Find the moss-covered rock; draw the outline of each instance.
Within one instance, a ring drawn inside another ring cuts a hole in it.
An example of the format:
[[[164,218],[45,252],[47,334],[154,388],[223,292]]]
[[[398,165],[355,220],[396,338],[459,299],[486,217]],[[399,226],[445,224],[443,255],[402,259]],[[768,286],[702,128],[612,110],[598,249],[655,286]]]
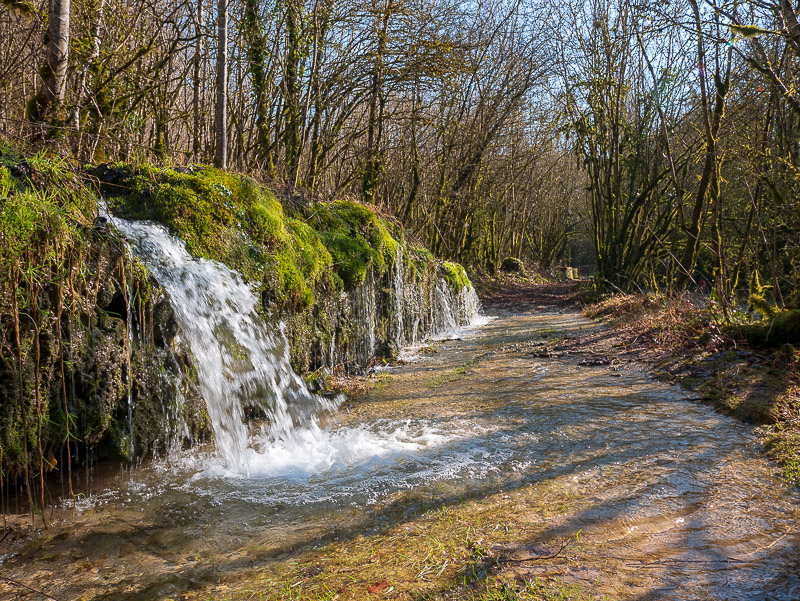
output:
[[[526,272],[525,265],[520,259],[512,257],[506,257],[502,262],[499,270],[505,273],[510,273],[524,275]]]
[[[0,216],[0,342],[4,359],[0,369],[0,473],[12,477],[57,469],[66,462],[65,445],[68,439],[74,455],[85,459],[90,448],[95,458],[113,457],[126,459],[149,452],[163,438],[176,408],[165,406],[186,379],[188,358],[171,345],[173,339],[155,316],[154,305],[164,301],[141,264],[126,253],[122,243],[97,217],[97,197],[65,163],[41,156],[23,162],[17,159],[11,149],[3,149],[0,165],[0,196],[3,200]],[[188,389],[183,391],[190,411],[183,417],[182,432],[201,438],[208,430],[198,397]]]
[[[333,258],[333,270],[341,280],[345,288],[351,288],[363,283],[368,269],[373,266],[379,276],[384,274],[393,261],[398,248],[398,241],[392,237],[385,222],[380,219],[366,207],[350,201],[337,201],[329,203],[322,203],[311,213],[310,221]]]
[[[441,263],[442,274],[445,280],[453,291],[457,293],[470,284],[470,282],[464,269],[461,265],[454,263],[445,261]]]
[[[402,345],[429,336],[436,318],[442,277],[452,291],[452,305],[470,282],[460,265],[438,261],[426,250],[405,247],[401,228],[369,207],[348,200],[308,205],[282,204],[273,192],[249,178],[204,167],[182,168],[106,164],[78,174],[63,162],[42,156],[23,161],[4,148],[0,161],[0,332],[4,361],[0,368],[0,470],[14,478],[28,468],[46,470],[62,462],[67,439],[85,460],[90,448],[96,457],[133,458],[173,444],[184,444],[208,435],[210,428],[190,355],[178,344],[180,333],[167,296],[108,224],[97,216],[97,185],[87,185],[93,175],[113,212],[126,218],[159,221],[184,240],[193,256],[219,261],[240,272],[260,293],[264,314],[285,324],[294,369],[302,374],[318,369],[353,371],[366,368],[376,355],[394,356]]]
[[[322,202],[289,216],[271,191],[247,177],[207,167],[190,169],[156,168],[151,166],[103,165],[92,171],[102,181],[113,175],[113,181],[103,187],[112,210],[124,218],[153,220],[165,224],[176,235],[185,241],[189,252],[195,256],[221,261],[240,272],[249,280],[260,283],[267,299],[277,304],[276,309],[308,307],[314,304],[314,290],[346,290],[363,284],[368,269],[374,268],[379,276],[384,274],[393,261],[399,244],[390,232],[390,225],[365,206],[349,201]]]
[[[331,353],[331,344],[343,350],[342,356],[352,357],[363,324],[346,323],[360,290],[386,278],[401,248],[403,232],[392,222],[379,216],[369,207],[350,201],[333,201],[305,206],[289,203],[287,212],[273,193],[250,178],[206,167],[180,168],[122,165],[99,165],[91,171],[100,180],[111,210],[124,218],[153,220],[164,224],[176,235],[186,241],[188,251],[195,256],[219,261],[238,271],[260,289],[264,312],[273,318],[284,321],[291,344],[292,364],[300,373],[318,368]],[[451,265],[453,286],[460,288],[467,279],[460,267]],[[432,265],[434,261],[430,253],[420,251],[416,261],[421,265]],[[348,358],[343,364],[351,366],[355,364]],[[373,294],[381,296],[380,287]]]

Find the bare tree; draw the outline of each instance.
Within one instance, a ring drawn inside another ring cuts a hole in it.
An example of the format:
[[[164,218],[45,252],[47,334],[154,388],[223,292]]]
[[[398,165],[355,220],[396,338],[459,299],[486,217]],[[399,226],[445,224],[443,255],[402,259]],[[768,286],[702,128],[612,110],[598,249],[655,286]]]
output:
[[[218,0],[217,8],[218,12],[218,20],[216,85],[215,126],[215,142],[214,163],[216,167],[223,169],[227,167],[227,104],[228,82],[228,4],[227,0]]]

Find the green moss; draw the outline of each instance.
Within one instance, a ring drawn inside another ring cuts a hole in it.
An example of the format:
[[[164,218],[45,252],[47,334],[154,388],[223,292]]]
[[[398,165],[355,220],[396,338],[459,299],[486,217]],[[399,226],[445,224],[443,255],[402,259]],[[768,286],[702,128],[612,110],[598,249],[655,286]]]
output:
[[[73,385],[70,370],[88,374],[102,353],[90,356],[93,346],[106,333],[102,330],[110,320],[96,307],[101,286],[110,282],[111,278],[100,278],[98,255],[115,245],[90,226],[96,213],[97,197],[63,160],[40,154],[23,161],[11,149],[3,148],[0,160],[0,194],[3,200],[0,215],[0,340],[5,340],[0,381],[0,445],[4,450],[0,468],[13,477],[26,467],[49,470],[50,458],[59,453],[66,437],[66,418],[60,391]],[[94,436],[108,423],[108,407],[98,402],[91,410],[103,419],[92,420],[83,397],[70,399],[74,434]],[[63,350],[58,339],[67,340],[73,356],[61,366],[57,361]],[[108,261],[103,265],[107,272],[115,270],[115,263]],[[124,348],[115,340],[114,349]],[[65,382],[60,381],[63,367]]]
[[[757,323],[751,324],[730,326],[725,329],[725,333],[736,338],[743,338],[754,346],[777,347],[787,344],[800,345],[800,310],[794,309],[779,311],[771,318],[765,319]]]
[[[441,264],[442,274],[450,288],[455,292],[459,293],[466,287],[470,285],[470,282],[463,267],[458,264],[445,261]]]
[[[516,273],[524,275],[526,272],[524,264],[520,259],[512,257],[506,257],[502,262],[500,268],[501,271],[507,273]]]
[[[311,215],[309,220],[332,257],[334,271],[346,287],[354,287],[364,282],[368,268],[372,266],[378,276],[383,275],[394,261],[399,244],[391,234],[387,223],[378,217],[366,207],[350,201],[337,201],[329,203],[321,203]]]
[[[281,204],[272,193],[249,178],[209,168],[186,172],[148,166],[133,167],[122,165],[114,168],[127,170],[129,191],[110,200],[111,209],[128,218],[154,220],[163,223],[186,242],[187,248],[193,255],[221,261],[240,272],[252,281],[261,282],[267,296],[284,306],[310,306],[314,301],[314,290],[320,286],[352,288],[364,282],[368,269],[373,268],[380,278],[395,260],[399,244],[391,232],[394,226],[363,205],[348,201],[338,201],[318,204],[301,219],[287,217]]]
[[[417,261],[429,262],[434,260],[434,256],[427,248],[421,247],[412,247],[408,250],[413,256],[413,258]]]
[[[229,237],[229,230],[237,223],[237,217],[244,221],[246,207],[234,204],[233,199],[240,199],[241,179],[237,176],[211,169],[204,169],[195,174],[178,172],[170,168],[155,168],[145,166],[132,169],[132,174],[128,181],[131,190],[125,195],[112,197],[109,204],[125,218],[148,219],[163,223],[186,242],[187,248],[193,255],[222,260]]]
[[[221,261],[262,287],[265,297],[283,307],[301,308],[314,303],[314,289],[333,281],[331,273],[332,258],[322,242],[310,227],[297,220],[287,219],[281,204],[272,193],[249,178],[211,168],[204,168],[190,172],[180,172],[171,168],[133,167],[122,165],[115,168],[129,171],[128,192],[110,199],[111,209],[127,218],[155,220],[164,224],[186,242],[187,250],[195,256]]]

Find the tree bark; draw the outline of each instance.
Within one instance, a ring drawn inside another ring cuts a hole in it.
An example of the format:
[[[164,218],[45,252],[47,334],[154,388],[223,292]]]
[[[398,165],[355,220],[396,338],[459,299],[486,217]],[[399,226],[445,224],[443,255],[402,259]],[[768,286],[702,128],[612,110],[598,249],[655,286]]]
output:
[[[724,113],[727,95],[730,88],[730,74],[731,68],[730,49],[728,53],[727,70],[724,78],[720,76],[719,72],[715,73],[715,97],[713,109],[711,109],[706,86],[705,69],[705,57],[699,9],[696,0],[689,0],[694,12],[697,31],[697,51],[701,92],[701,98],[705,135],[705,155],[704,164],[693,207],[691,224],[687,232],[686,243],[681,259],[675,285],[675,291],[682,292],[691,277],[700,244],[701,233],[701,220],[709,187],[715,183],[715,176],[719,167],[716,143],[722,117]]]
[[[38,121],[51,119],[54,110],[63,99],[64,94],[69,55],[70,25],[70,0],[51,0],[48,12],[47,46],[46,61],[41,71],[42,83],[38,93],[33,99],[29,112],[30,121]]]
[[[192,145],[192,155],[195,162],[199,161],[202,148],[201,92],[201,75],[203,44],[203,6],[204,0],[198,0],[195,28],[196,42],[193,69],[193,81],[192,102],[193,120]]]
[[[227,84],[228,74],[227,47],[228,43],[227,12],[228,7],[227,0],[218,0],[218,33],[217,66],[217,92],[215,116],[215,152],[214,163],[217,168],[223,169],[227,168]]]

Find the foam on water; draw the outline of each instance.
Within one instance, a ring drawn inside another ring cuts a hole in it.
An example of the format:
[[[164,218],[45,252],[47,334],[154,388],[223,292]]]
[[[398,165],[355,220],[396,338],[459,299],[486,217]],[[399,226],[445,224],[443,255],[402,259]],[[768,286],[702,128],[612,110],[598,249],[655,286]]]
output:
[[[308,480],[314,477],[330,477],[337,472],[342,473],[355,467],[393,461],[402,456],[412,454],[439,446],[457,438],[457,433],[447,433],[430,423],[407,420],[400,422],[386,420],[374,424],[326,430],[316,425],[298,429],[293,437],[276,440],[267,435],[257,436],[257,443],[248,450],[249,478],[256,479],[285,478],[296,480]],[[201,462],[200,470],[194,479],[207,477],[242,478],[241,473],[231,469],[216,457],[210,457]]]
[[[480,480],[498,471],[497,461],[502,463],[511,458],[509,449],[486,447],[486,437],[494,438],[492,432],[500,429],[499,423],[490,428],[471,422],[411,419],[399,421],[387,419],[357,426],[326,430],[315,428],[303,429],[300,434],[287,441],[271,441],[260,447],[250,450],[248,479],[231,469],[213,455],[199,454],[183,465],[184,469],[195,474],[184,485],[185,490],[223,502],[234,500],[265,506],[289,506],[297,508],[315,504],[370,505],[383,502],[395,492],[447,482],[463,482],[471,479]]]

